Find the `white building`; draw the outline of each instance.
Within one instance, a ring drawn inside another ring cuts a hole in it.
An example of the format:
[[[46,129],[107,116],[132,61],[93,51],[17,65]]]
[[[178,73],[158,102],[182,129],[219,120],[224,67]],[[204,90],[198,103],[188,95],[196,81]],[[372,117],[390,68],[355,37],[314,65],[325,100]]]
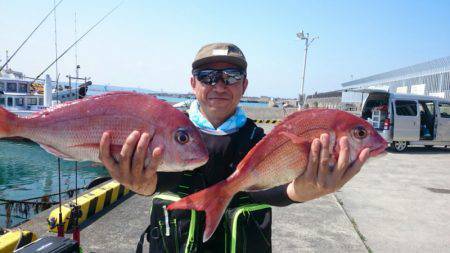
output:
[[[396,93],[415,94],[433,96],[444,98],[450,98],[450,56],[430,61],[375,75],[348,82],[342,84],[343,88],[342,102],[354,102],[361,101],[361,95],[350,91],[361,89],[375,89],[384,90]]]

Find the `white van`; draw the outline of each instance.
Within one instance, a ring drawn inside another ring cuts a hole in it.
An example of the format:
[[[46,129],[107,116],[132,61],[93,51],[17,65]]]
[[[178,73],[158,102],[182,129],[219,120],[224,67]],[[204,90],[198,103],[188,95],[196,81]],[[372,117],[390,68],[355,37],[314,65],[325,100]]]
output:
[[[450,100],[435,97],[407,94],[392,93],[377,90],[368,92],[368,95],[363,104],[362,111],[362,117],[370,122],[378,131],[390,144],[393,149],[399,152],[405,151],[409,145],[416,145],[429,147],[438,146],[450,146]]]

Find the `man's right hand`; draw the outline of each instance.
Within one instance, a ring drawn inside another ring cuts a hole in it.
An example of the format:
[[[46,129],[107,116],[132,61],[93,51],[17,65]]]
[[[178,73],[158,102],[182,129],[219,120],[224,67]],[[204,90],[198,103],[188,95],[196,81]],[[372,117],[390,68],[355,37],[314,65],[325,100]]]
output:
[[[103,133],[100,143],[99,158],[108,170],[113,179],[114,179],[136,193],[144,195],[151,195],[155,192],[157,181],[156,169],[162,160],[162,148],[158,147],[153,150],[149,164],[145,167],[145,160],[147,156],[148,148],[150,142],[153,136],[146,132],[141,135],[138,131],[134,131],[128,136],[123,145],[120,154],[116,159],[112,156],[110,148],[111,144],[111,137],[109,132]]]

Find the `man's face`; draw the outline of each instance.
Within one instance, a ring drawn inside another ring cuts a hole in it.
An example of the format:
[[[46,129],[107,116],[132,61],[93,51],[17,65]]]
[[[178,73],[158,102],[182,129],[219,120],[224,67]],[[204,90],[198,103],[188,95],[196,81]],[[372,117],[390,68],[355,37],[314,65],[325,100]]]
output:
[[[191,85],[200,104],[200,109],[207,117],[222,118],[225,120],[234,113],[236,108],[246,89],[249,81],[245,78],[231,85],[225,85],[224,81],[221,78],[214,86],[205,84],[199,81],[196,77],[191,77]],[[237,68],[233,64],[221,62],[206,65],[201,69],[217,69],[219,70],[229,68]]]

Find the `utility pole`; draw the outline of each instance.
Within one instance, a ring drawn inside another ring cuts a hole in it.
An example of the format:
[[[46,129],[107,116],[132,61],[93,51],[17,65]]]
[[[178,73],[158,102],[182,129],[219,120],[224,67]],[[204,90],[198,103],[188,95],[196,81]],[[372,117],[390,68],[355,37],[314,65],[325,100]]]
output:
[[[305,99],[304,91],[305,75],[306,71],[307,55],[309,46],[311,45],[314,40],[319,38],[318,36],[316,37],[310,38],[310,34],[308,33],[304,34],[303,29],[301,32],[297,33],[297,37],[302,40],[305,40],[305,51],[304,58],[303,73],[301,86],[301,90],[299,95],[298,108],[298,109],[302,109],[304,105]]]

